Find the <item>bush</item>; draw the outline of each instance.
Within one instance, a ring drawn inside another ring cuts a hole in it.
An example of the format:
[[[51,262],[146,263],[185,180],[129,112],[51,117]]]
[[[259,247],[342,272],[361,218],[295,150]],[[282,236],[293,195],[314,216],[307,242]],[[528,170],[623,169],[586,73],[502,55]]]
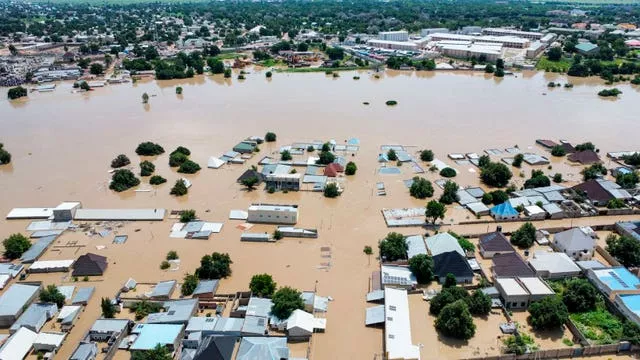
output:
[[[116,158],[112,160],[111,165],[112,168],[119,168],[130,164],[130,160],[126,155],[122,154],[121,154],[116,157]]]
[[[404,235],[394,232],[390,232],[379,244],[380,257],[386,261],[393,261],[397,260],[406,259],[407,257],[408,244],[407,243]]]
[[[179,257],[176,251],[174,250],[172,250],[168,252],[166,256],[166,260],[175,260],[179,259]]]
[[[562,299],[569,312],[585,312],[595,310],[599,296],[597,291],[589,281],[585,279],[579,279],[578,278],[567,281],[565,290],[563,292]]]
[[[265,78],[270,78],[272,77],[272,73],[271,71],[267,71],[265,75],[267,77]]]
[[[561,183],[563,181],[562,174],[560,173],[556,173],[553,177],[553,182],[556,183]]]
[[[328,151],[321,151],[319,155],[319,160],[316,161],[317,164],[321,164],[326,165],[333,163],[335,161],[335,157],[334,154]]]
[[[188,193],[188,189],[183,179],[178,179],[174,185],[170,192],[171,195],[182,196],[187,194]]]
[[[146,300],[141,301],[136,303],[131,307],[131,311],[135,312],[135,320],[141,320],[151,313],[156,313],[161,311],[162,305],[154,302],[150,302]]]
[[[504,70],[501,68],[497,68],[495,72],[494,71],[494,76],[497,77],[504,77],[505,73],[504,75]]]
[[[155,170],[155,166],[154,164],[146,160],[140,163],[141,172],[140,175],[143,176],[150,176]]]
[[[309,152],[310,153],[315,151],[315,147],[313,145],[309,145],[307,148],[307,152]]]
[[[606,240],[606,250],[622,264],[626,267],[636,267],[640,265],[640,242],[629,236],[617,236],[611,233]]]
[[[633,171],[633,172],[626,174],[618,174],[616,177],[616,183],[622,187],[623,188],[627,189],[631,189],[635,188],[638,183],[639,181],[640,183],[640,178],[637,171]]]
[[[485,73],[489,74],[493,74],[495,71],[495,69],[493,65],[491,64],[487,64],[485,67]]]
[[[431,282],[433,278],[433,274],[434,266],[433,260],[430,255],[422,254],[418,254],[409,259],[409,268],[416,277],[418,283],[423,284],[427,284]]]
[[[390,106],[394,106],[397,105],[397,101],[393,100],[388,100],[387,102],[386,100],[386,105]]]
[[[422,150],[420,154],[420,158],[422,161],[429,162],[433,161],[434,157],[434,154],[432,150]]]
[[[295,309],[304,309],[304,303],[300,292],[290,287],[284,287],[277,290],[274,294],[272,298],[273,305],[272,306],[271,313],[279,319],[288,319]]]
[[[483,204],[488,205],[493,203],[493,197],[491,193],[484,193],[481,200]]]
[[[535,226],[529,222],[524,223],[519,229],[512,233],[510,243],[521,248],[530,248],[535,240],[535,236],[536,230]]]
[[[532,303],[529,307],[529,314],[528,321],[532,327],[537,330],[559,329],[569,318],[569,314],[566,306],[560,297],[556,295],[552,296],[548,296],[539,301]]]
[[[270,274],[260,274],[254,275],[251,279],[249,286],[250,289],[253,294],[259,297],[271,297],[274,293],[276,289],[277,285]]]
[[[388,160],[392,161],[396,161],[398,160],[397,155],[394,149],[389,149],[387,153],[387,156]]]
[[[112,176],[112,180],[109,186],[109,188],[117,192],[121,192],[127,190],[140,184],[140,180],[128,169],[119,169],[114,172]]]
[[[443,334],[443,335],[464,340],[468,340],[474,336],[476,328],[466,303],[462,299],[455,302],[444,307],[435,321],[435,328]]]
[[[144,156],[153,156],[162,154],[165,152],[163,148],[158,144],[151,142],[144,142],[139,144],[135,151],[137,155]]]
[[[292,158],[291,153],[287,150],[285,150],[281,152],[281,160],[283,161],[287,161],[292,160]]]
[[[224,69],[223,75],[224,73],[224,78],[231,78],[232,74],[232,73],[231,69]]]
[[[180,218],[180,222],[185,223],[187,223],[195,220],[196,218],[197,220],[196,211],[192,209],[188,209],[190,210],[185,210],[181,213]]]
[[[164,183],[168,181],[167,180],[161,176],[157,175],[155,175],[150,178],[149,183],[152,185],[159,185]]]
[[[456,171],[453,169],[449,167],[446,167],[442,169],[439,174],[444,177],[447,178],[451,178],[456,176]]]
[[[481,168],[481,180],[487,185],[497,187],[503,187],[507,185],[512,176],[512,174],[508,167],[504,164],[495,162],[489,162],[487,165]]]
[[[623,92],[616,88],[611,88],[613,89],[604,89],[598,92],[598,95],[602,97],[616,97],[621,94]]]
[[[354,162],[350,161],[351,162],[348,162],[345,168],[345,174],[350,176],[351,175],[355,175],[357,168],[356,164]]]
[[[200,265],[196,270],[196,274],[199,279],[217,279],[226,278],[232,274],[230,265],[233,263],[227,253],[221,253],[215,252],[211,255],[206,255],[201,258]]]
[[[177,95],[181,95],[183,92],[183,88],[179,86],[177,87],[176,88],[176,93]]]
[[[181,294],[184,296],[191,296],[197,287],[199,281],[198,277],[194,274],[186,274],[184,280],[183,284],[181,286]]]
[[[272,132],[267,132],[265,136],[265,141],[268,142],[275,142],[276,140],[276,134]]]
[[[413,182],[410,188],[410,195],[414,197],[420,199],[424,199],[433,196],[434,189],[430,181],[424,178],[418,177],[417,176],[413,178]]]
[[[458,185],[457,184],[453,182],[448,180],[444,185],[444,191],[439,200],[442,203],[447,204],[451,204],[459,200],[459,197],[457,193],[459,189]]]
[[[324,196],[330,198],[334,198],[340,195],[340,193],[338,187],[336,183],[330,183],[325,186],[324,192]]]
[[[166,270],[170,268],[170,264],[169,262],[165,260],[166,261],[162,261],[160,267],[161,270]]]
[[[17,86],[9,89],[7,95],[10,100],[19,99],[17,98],[29,96],[28,95],[28,93],[27,89],[21,86]]]
[[[625,208],[626,206],[625,202],[623,200],[619,199],[612,199],[607,202],[607,206],[605,206],[609,209],[618,209]]]
[[[178,167],[182,165],[184,163],[189,160],[187,155],[177,152],[179,153],[172,153],[169,158],[169,166],[172,167]]]
[[[197,173],[201,168],[198,164],[190,160],[188,160],[183,163],[180,166],[178,170],[179,173],[183,173],[192,174]]]
[[[457,239],[458,243],[462,248],[464,250],[468,252],[474,252],[475,250],[475,245],[466,238],[452,231],[448,231],[448,233]]]
[[[187,156],[190,156],[191,154],[190,150],[187,148],[182,146],[178,146],[174,151],[170,153],[170,156],[178,153],[183,154]]]
[[[552,155],[557,157],[561,157],[566,155],[566,151],[564,147],[560,145],[556,145],[552,148],[551,153]]]
[[[512,165],[513,166],[519,168],[522,166],[522,163],[524,159],[524,155],[522,154],[516,154],[513,160]]]
[[[2,143],[0,143],[0,165],[9,164],[11,161],[11,154],[7,151],[4,148]]]

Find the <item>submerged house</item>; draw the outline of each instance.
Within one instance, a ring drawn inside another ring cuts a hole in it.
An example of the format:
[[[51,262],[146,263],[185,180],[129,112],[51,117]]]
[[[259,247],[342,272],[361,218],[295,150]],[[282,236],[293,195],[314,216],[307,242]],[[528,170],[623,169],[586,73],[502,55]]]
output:
[[[554,234],[553,244],[558,251],[566,254],[574,259],[586,260],[590,260],[594,253],[596,244],[596,240],[589,235],[587,235],[581,228],[578,227]]]
[[[40,285],[18,284],[20,283],[11,285],[0,297],[0,327],[6,328],[12,325],[29,305],[37,296],[40,290]]]
[[[505,201],[504,203],[494,206],[490,211],[495,220],[499,221],[504,220],[514,220],[518,218],[519,214],[517,210],[513,207],[509,201]]]
[[[506,237],[501,232],[497,231],[490,233],[480,235],[479,240],[479,251],[483,258],[493,258],[497,254],[503,254],[508,253],[516,251],[515,250]]]
[[[104,273],[108,265],[107,258],[103,256],[91,253],[86,253],[88,254],[81,255],[76,261],[73,266],[72,276],[76,277],[85,276],[102,276]]]
[[[444,283],[448,274],[451,274],[455,276],[458,283],[470,283],[473,281],[474,273],[469,263],[464,256],[460,255],[457,251],[451,251],[447,252],[441,253],[433,257],[434,265],[434,275],[440,284]]]

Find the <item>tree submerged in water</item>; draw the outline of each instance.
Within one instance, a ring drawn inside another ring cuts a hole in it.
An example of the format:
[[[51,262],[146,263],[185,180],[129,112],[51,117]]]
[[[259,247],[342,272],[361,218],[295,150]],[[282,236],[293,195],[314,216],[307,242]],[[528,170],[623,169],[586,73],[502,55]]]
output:
[[[149,100],[149,96],[146,92],[142,94],[142,100],[143,104],[147,104]]]

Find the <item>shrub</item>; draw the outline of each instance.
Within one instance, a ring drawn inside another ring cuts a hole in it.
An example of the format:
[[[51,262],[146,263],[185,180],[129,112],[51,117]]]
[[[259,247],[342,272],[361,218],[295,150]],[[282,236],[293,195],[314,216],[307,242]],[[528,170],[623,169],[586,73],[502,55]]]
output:
[[[551,153],[552,155],[557,157],[561,157],[566,155],[566,151],[564,147],[560,145],[556,145],[552,148]]]
[[[553,182],[557,183],[561,183],[563,181],[562,174],[560,173],[556,173],[553,177]]]
[[[179,153],[183,154],[187,156],[190,156],[191,154],[190,150],[187,148],[182,146],[178,146],[174,151],[169,154],[172,155]]]
[[[9,164],[11,161],[11,154],[3,148],[3,144],[1,142],[0,144],[0,165]]]
[[[429,162],[433,161],[434,157],[434,154],[432,150],[422,150],[420,154],[420,158],[422,161]]]
[[[616,183],[622,187],[623,188],[627,189],[631,189],[635,188],[638,183],[639,181],[640,183],[640,178],[637,171],[635,171],[625,174],[618,174],[616,177]]]
[[[155,170],[155,166],[154,164],[146,160],[140,163],[141,172],[140,175],[143,176],[150,176]]]
[[[387,153],[387,156],[388,160],[393,161],[397,161],[398,159],[397,155],[394,149],[389,149]]]
[[[456,171],[453,169],[449,167],[446,167],[442,169],[439,174],[444,177],[447,178],[451,178],[456,176]]]
[[[320,164],[327,165],[334,162],[335,158],[334,154],[328,151],[321,151],[319,155],[319,160],[316,161],[317,164]]]
[[[270,274],[260,274],[254,275],[251,279],[249,286],[250,289],[253,294],[259,297],[271,297],[274,293],[276,289],[277,285]]]
[[[314,152],[315,150],[314,146],[310,145],[307,147],[307,152]]]
[[[232,73],[231,69],[224,69],[223,75],[224,73],[224,78],[231,78],[232,74]]]
[[[281,240],[283,237],[283,235],[281,231],[277,229],[275,229],[273,233],[273,239],[276,240]]]
[[[31,246],[30,242],[24,235],[17,233],[11,235],[3,241],[4,249],[4,256],[9,259],[13,260],[21,257],[23,253],[27,251]]]
[[[607,206],[605,206],[609,209],[616,209],[625,208],[626,206],[624,201],[620,199],[612,199],[607,202]]]
[[[379,244],[380,257],[384,260],[389,261],[393,261],[407,258],[407,254],[408,246],[404,235],[394,232],[390,232]]]
[[[101,301],[101,306],[102,316],[105,318],[114,318],[115,316],[116,310],[115,306],[109,298],[102,298]]]
[[[435,321],[435,328],[444,335],[463,340],[468,340],[474,336],[476,328],[466,303],[462,299],[455,302],[444,307]]]
[[[195,220],[196,218],[197,220],[196,211],[192,209],[188,209],[190,210],[185,210],[181,213],[180,218],[180,222],[185,223],[187,223]]]
[[[501,163],[493,162],[489,162],[487,165],[481,168],[481,178],[484,183],[490,186],[499,187],[503,187],[507,185],[512,176],[511,172],[507,166]]]
[[[227,253],[221,253],[215,252],[211,255],[206,255],[201,258],[200,265],[196,270],[196,273],[199,279],[217,279],[226,278],[232,274],[230,265],[233,263]]]
[[[397,105],[397,101],[393,100],[388,100],[387,102],[386,100],[386,105],[390,106],[394,106]]]
[[[272,73],[271,71],[267,71],[265,75],[267,77],[265,78],[270,78],[272,77]]]
[[[176,93],[177,95],[181,95],[183,92],[183,88],[179,86],[177,87],[176,88]]]
[[[19,99],[17,98],[29,96],[28,95],[28,93],[27,89],[21,86],[17,86],[9,89],[7,95],[10,100]]]
[[[166,256],[166,260],[175,260],[179,259],[179,257],[176,251],[174,250],[172,250],[168,252]]]
[[[178,172],[181,173],[193,174],[199,171],[201,168],[198,164],[190,160],[188,160],[183,163],[179,166]]]
[[[336,183],[330,183],[325,186],[324,192],[324,196],[330,198],[334,198],[340,195],[340,193],[338,187]]]
[[[150,178],[149,183],[152,185],[159,185],[164,183],[168,181],[160,175],[155,175]]]
[[[118,169],[113,173],[111,182],[109,188],[117,192],[121,192],[127,190],[140,184],[140,180],[128,169]]]
[[[267,132],[265,136],[265,141],[268,142],[275,142],[276,140],[276,134],[272,132]]]
[[[271,313],[279,319],[287,319],[292,314],[294,310],[299,309],[304,309],[304,302],[301,296],[300,292],[290,287],[284,287],[277,290],[274,294],[272,298],[273,305],[272,306]]]
[[[530,248],[535,240],[535,236],[536,230],[535,226],[529,222],[524,223],[519,229],[512,233],[510,240],[512,244],[521,248]]]
[[[430,181],[424,178],[418,177],[417,176],[413,178],[413,182],[410,188],[410,195],[414,197],[420,199],[424,199],[433,196],[434,189]]]
[[[163,148],[158,144],[151,142],[144,142],[139,144],[135,151],[137,155],[144,156],[153,156],[162,154],[165,152]]]
[[[602,97],[616,97],[621,94],[623,92],[616,88],[611,88],[613,89],[604,89],[598,92],[598,95]]]
[[[162,261],[160,267],[161,270],[166,270],[170,268],[170,264],[169,262],[165,260],[166,261]]]
[[[351,162],[348,162],[345,168],[345,174],[348,175],[355,175],[357,168],[356,164],[354,162],[350,161]]]
[[[555,329],[559,328],[568,320],[569,314],[566,306],[560,297],[556,295],[552,296],[548,296],[539,301],[532,303],[529,307],[529,315],[528,320],[531,326],[536,330]]]
[[[116,157],[116,158],[112,160],[111,165],[112,168],[119,168],[130,164],[130,160],[126,155],[122,154],[121,154]]]
[[[512,165],[513,166],[519,168],[522,166],[522,163],[524,159],[524,155],[522,154],[516,154],[513,160]]]
[[[291,153],[287,150],[285,150],[281,152],[281,160],[283,161],[287,161],[292,160],[292,158]]]
[[[170,167],[178,167],[180,166],[184,163],[189,160],[187,155],[179,152],[177,153],[172,153],[169,158],[169,163]]]
[[[409,259],[409,268],[416,277],[418,283],[423,284],[427,284],[431,282],[433,278],[433,274],[434,266],[433,260],[430,255],[423,254],[419,254],[414,256]]]
[[[182,196],[187,194],[188,193],[188,189],[183,179],[178,179],[174,185],[170,192],[171,195]]]

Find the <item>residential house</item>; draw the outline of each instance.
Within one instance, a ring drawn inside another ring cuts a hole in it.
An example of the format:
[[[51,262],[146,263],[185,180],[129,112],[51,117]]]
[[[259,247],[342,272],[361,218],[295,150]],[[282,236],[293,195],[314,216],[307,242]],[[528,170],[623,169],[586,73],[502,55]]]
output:
[[[517,210],[511,205],[509,201],[506,201],[503,203],[495,206],[490,210],[491,214],[494,218],[497,221],[510,220],[514,220],[518,218],[519,214]]]
[[[381,265],[381,286],[383,289],[388,287],[406,289],[412,289],[417,285],[417,281],[415,276],[407,267],[390,265]]]
[[[558,251],[566,254],[572,258],[578,260],[589,260],[593,256],[596,244],[596,240],[591,236],[586,234],[581,228],[578,227],[554,234],[553,245]]]
[[[543,281],[536,277],[508,277],[504,278],[499,278],[495,280],[495,286],[504,302],[505,307],[508,309],[525,309],[529,306],[531,302],[537,301],[547,296],[553,295],[554,291]]]
[[[427,250],[424,239],[422,235],[413,235],[405,237],[408,247],[407,254],[407,258],[410,259],[414,256],[421,254],[427,254]]]
[[[453,236],[447,232],[443,232],[426,238],[426,244],[428,249],[431,256],[435,256],[443,253],[451,251],[457,251],[460,255],[465,256],[465,252],[459,244],[457,239]]]
[[[580,163],[584,165],[588,165],[601,162],[601,160],[596,152],[592,150],[585,150],[583,151],[575,152],[568,155],[567,159],[572,162],[576,162]]]
[[[474,273],[467,259],[456,251],[451,251],[447,252],[441,253],[433,257],[434,267],[434,275],[440,284],[444,283],[448,274],[452,274],[455,276],[458,283],[470,283],[473,281]]]
[[[198,308],[198,299],[186,299],[182,300],[168,301],[163,304],[164,311],[162,312],[149,314],[146,322],[149,324],[187,324],[190,319],[196,312]]]
[[[53,317],[58,311],[58,306],[54,303],[32,303],[10,328],[10,333],[14,333],[22,327],[26,327],[35,332],[39,332],[47,321],[53,318]]]
[[[492,273],[494,278],[505,277],[530,277],[535,276],[534,272],[527,264],[517,252],[510,252],[512,253],[496,254],[492,259]]]
[[[478,247],[479,251],[483,258],[493,258],[497,254],[503,254],[508,253],[516,251],[505,236],[501,232],[498,231],[481,235],[480,234]]]
[[[287,345],[287,339],[284,337],[243,337],[236,356],[236,360],[264,360],[285,359],[289,359],[289,349]]]
[[[615,268],[595,269],[588,269],[586,275],[596,287],[605,295],[612,299],[617,295],[640,294],[640,279],[624,267],[613,267]]]
[[[62,307],[57,317],[57,322],[60,323],[62,331],[70,331],[82,310],[82,305],[67,305]]]
[[[613,199],[617,199],[625,201],[632,199],[632,197],[629,192],[622,188],[617,184],[615,182],[603,179],[593,179],[572,187],[575,191],[584,193],[587,198],[596,206],[606,206],[609,201]]]
[[[196,288],[192,294],[192,298],[198,298],[200,302],[209,302],[213,301],[214,297],[219,285],[219,280],[200,280]]]
[[[326,318],[317,318],[305,311],[296,309],[287,320],[286,330],[287,334],[290,339],[307,339],[311,336],[313,332],[324,332],[326,328]]]
[[[596,45],[589,42],[582,42],[584,43],[580,43],[575,46],[576,50],[579,54],[587,56],[597,54],[599,51],[599,47]]]
[[[193,360],[232,360],[233,354],[238,337],[232,336],[208,336],[203,338],[192,357]]]
[[[530,265],[539,277],[551,279],[561,279],[580,275],[581,270],[567,254],[558,252],[553,252],[537,251],[529,261]]]
[[[253,153],[257,147],[257,142],[253,141],[249,141],[247,140],[239,143],[235,146],[233,147],[233,151],[243,154],[249,153]]]
[[[275,174],[267,174],[265,177],[265,182],[268,189],[294,191],[300,190],[301,178],[302,180],[301,174],[297,173],[278,174],[274,173]]]
[[[19,330],[9,337],[0,349],[0,359],[5,360],[23,360],[31,350],[38,334],[26,328],[20,328]]]
[[[90,341],[105,342],[111,339],[115,339],[120,338],[128,333],[129,328],[133,321],[126,319],[97,319],[89,330],[88,335]]]
[[[108,262],[106,257],[99,255],[91,253],[87,253],[79,257],[73,265],[73,269],[72,276],[76,277],[93,276],[102,276],[107,268]]]
[[[138,324],[132,329],[131,333],[137,335],[135,340],[129,350],[133,352],[136,351],[146,351],[154,349],[158,345],[166,346],[171,351],[177,350],[182,338],[184,325],[179,324]]]
[[[55,353],[61,346],[67,334],[65,333],[44,332],[40,332],[37,336],[33,344],[34,351],[39,352],[51,352]]]
[[[238,183],[242,183],[245,180],[252,178],[256,178],[257,180],[256,186],[257,185],[259,185],[263,180],[264,182],[264,175],[258,171],[251,169],[247,169],[237,180]]]
[[[0,297],[0,327],[6,328],[12,325],[29,305],[38,295],[41,289],[40,285],[25,284],[17,283],[7,289]]]
[[[298,209],[297,205],[282,205],[260,204],[253,204],[248,209],[248,222],[257,223],[293,224],[297,223],[298,213]]]
[[[98,352],[97,344],[92,342],[81,342],[76,348],[69,360],[95,360]]]

